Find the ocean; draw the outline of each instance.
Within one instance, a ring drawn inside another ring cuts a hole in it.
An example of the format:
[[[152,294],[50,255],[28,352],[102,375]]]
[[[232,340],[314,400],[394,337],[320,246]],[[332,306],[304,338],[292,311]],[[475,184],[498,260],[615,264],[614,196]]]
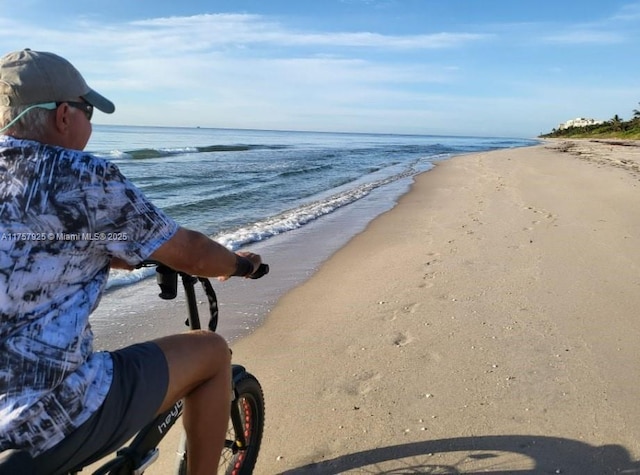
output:
[[[226,302],[221,299],[221,309],[229,312],[232,323],[221,321],[221,330],[231,340],[253,330],[261,321],[280,295],[306,279],[320,264],[377,216],[393,207],[400,196],[407,191],[415,175],[430,170],[436,162],[461,154],[533,145],[538,141],[531,139],[332,133],[190,128],[140,127],[96,125],[86,150],[110,160],[157,205],[183,226],[201,231],[233,250],[250,249],[261,253],[272,269],[271,274],[259,281],[231,280],[217,287],[232,287],[224,292]],[[183,314],[182,308],[158,299],[151,268],[132,271],[112,271],[105,296],[92,318],[94,329],[103,346],[116,346],[156,334],[144,328],[162,326],[151,315],[168,311]],[[138,314],[147,315],[136,320]]]

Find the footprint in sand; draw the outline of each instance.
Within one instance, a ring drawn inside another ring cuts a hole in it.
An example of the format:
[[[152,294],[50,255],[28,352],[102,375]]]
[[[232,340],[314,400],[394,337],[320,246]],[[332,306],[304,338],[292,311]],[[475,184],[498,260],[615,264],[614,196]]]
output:
[[[391,321],[395,320],[400,316],[410,315],[416,313],[421,304],[417,303],[412,303],[410,304],[405,305],[400,309],[394,310],[391,320]]]
[[[349,395],[363,395],[368,393],[374,389],[381,377],[380,373],[371,371],[366,371],[359,374],[354,374],[352,378],[344,383],[341,388],[343,392]]]
[[[435,283],[427,281],[426,279],[433,279],[435,276],[435,274],[431,275],[428,274],[423,277],[425,280],[426,281],[418,285],[418,288],[422,288],[426,289],[431,288],[435,285],[433,284]]]
[[[420,288],[430,288],[434,286],[434,283],[429,281],[436,278],[438,273],[432,268],[439,263],[440,263],[440,259],[436,258],[431,259],[433,260],[428,261],[424,264],[426,269],[429,270],[423,276],[423,282],[417,286]],[[440,256],[436,253],[431,253],[428,255],[435,256]]]
[[[407,345],[413,341],[413,337],[412,339],[409,335],[403,333],[399,333],[394,337],[392,341],[394,346],[401,347],[403,347]]]
[[[551,223],[556,222],[557,216],[550,212],[530,206],[523,209],[531,211],[535,214],[541,215],[543,216],[536,216],[540,219],[534,219],[531,223],[532,226],[537,226],[544,222]],[[534,227],[526,227],[525,230],[532,230]]]

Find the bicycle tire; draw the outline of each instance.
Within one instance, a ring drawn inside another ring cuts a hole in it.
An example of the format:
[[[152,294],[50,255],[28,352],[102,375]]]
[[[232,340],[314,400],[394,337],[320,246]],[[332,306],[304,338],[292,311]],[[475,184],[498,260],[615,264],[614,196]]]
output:
[[[247,441],[247,447],[243,450],[238,449],[235,443],[237,436],[230,420],[226,437],[225,446],[221,455],[217,473],[228,475],[249,475],[253,472],[259,452],[264,428],[265,413],[263,391],[258,381],[252,374],[245,372],[235,384],[235,392],[237,396],[232,403],[237,405],[245,425],[244,430]],[[178,475],[187,475],[187,463],[188,455],[185,446],[181,451],[178,462]]]

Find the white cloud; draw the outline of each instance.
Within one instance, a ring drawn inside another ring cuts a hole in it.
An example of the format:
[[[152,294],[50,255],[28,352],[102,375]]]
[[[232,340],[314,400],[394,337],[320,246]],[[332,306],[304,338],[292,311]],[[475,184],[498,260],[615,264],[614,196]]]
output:
[[[607,18],[603,17],[590,23],[576,24],[570,24],[560,27],[560,31],[550,34],[545,37],[546,41],[554,43],[572,45],[612,45],[631,42],[638,38],[638,29],[640,25],[636,23],[640,20],[640,1],[622,6],[613,16]]]
[[[578,45],[607,45],[623,43],[625,42],[625,36],[619,33],[613,32],[590,30],[574,30],[546,36],[545,41],[552,43]]]
[[[175,37],[192,38],[187,44],[199,43],[203,45],[241,45],[270,44],[288,46],[322,46],[406,49],[452,48],[471,42],[487,39],[489,35],[473,33],[449,33],[445,32],[425,35],[385,35],[368,32],[346,32],[328,33],[298,32],[286,29],[279,24],[267,21],[258,15],[222,14],[207,14],[198,16],[161,18],[135,22],[131,24],[142,29],[147,34],[158,38]],[[166,39],[162,43],[169,43]]]
[[[324,47],[384,48],[409,49],[448,48],[480,39],[482,35],[454,34],[391,36],[368,33],[296,33],[256,15],[220,14],[152,19],[119,24],[102,25],[83,19],[61,31],[49,28],[23,29],[33,49],[46,49],[66,56],[82,71],[90,84],[116,102],[119,112],[106,120],[117,122],[145,121],[142,114],[147,114],[146,123],[168,123],[178,120],[221,125],[236,116],[244,122],[273,120],[275,116],[299,115],[302,104],[318,116],[331,115],[334,107],[345,114],[347,107],[370,109],[373,104],[388,104],[395,88],[401,85],[419,85],[448,82],[459,73],[449,64],[403,62],[397,56],[389,64],[381,57],[363,59],[356,52],[324,53]],[[294,47],[296,51],[286,50],[264,51],[265,44]]]
[[[640,3],[634,3],[622,6],[618,12],[612,17],[613,20],[632,21],[640,20]]]

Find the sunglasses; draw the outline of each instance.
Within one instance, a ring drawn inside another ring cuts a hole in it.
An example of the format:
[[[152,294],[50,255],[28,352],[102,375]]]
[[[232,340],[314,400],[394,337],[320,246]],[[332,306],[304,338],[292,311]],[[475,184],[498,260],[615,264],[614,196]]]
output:
[[[72,107],[83,111],[89,121],[90,121],[93,115],[94,106],[88,103],[84,102],[65,101],[63,102],[56,102],[56,108],[65,103]]]

